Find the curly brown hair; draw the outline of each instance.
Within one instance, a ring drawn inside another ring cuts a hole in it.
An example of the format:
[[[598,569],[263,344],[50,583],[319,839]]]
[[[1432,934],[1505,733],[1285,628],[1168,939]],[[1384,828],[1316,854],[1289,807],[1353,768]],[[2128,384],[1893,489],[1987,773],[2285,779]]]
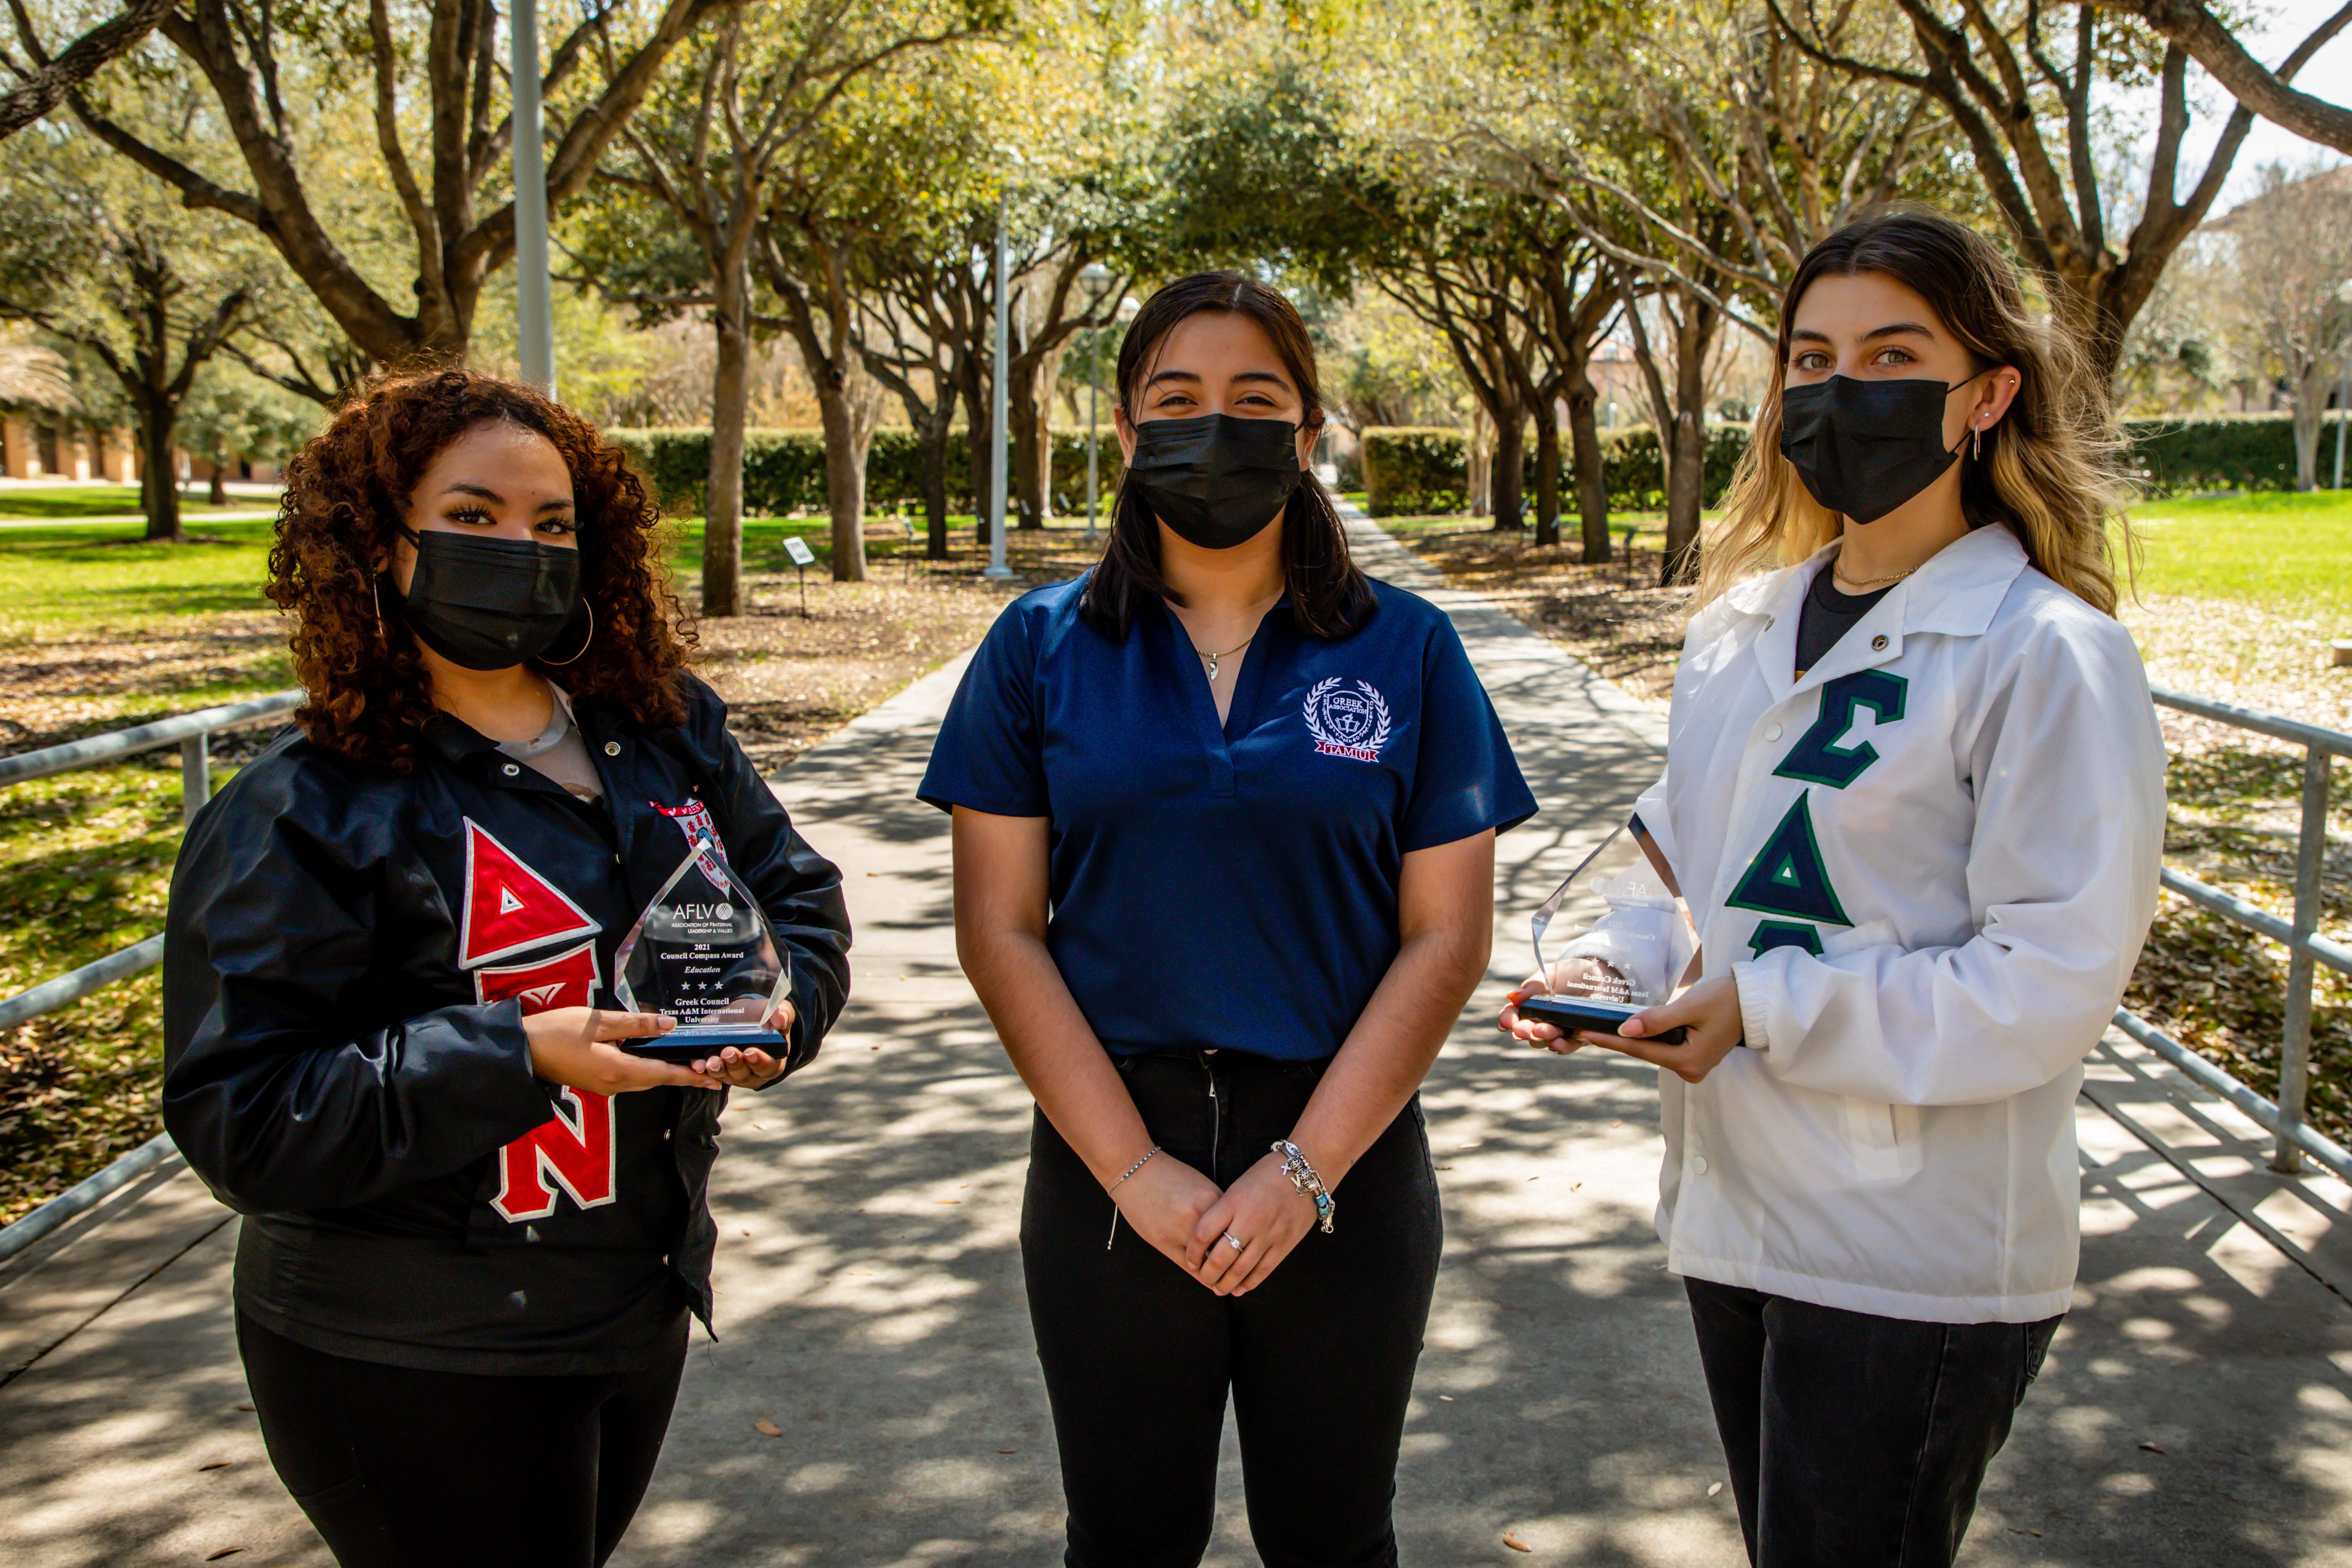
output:
[[[347,394],[328,427],[288,462],[266,593],[295,622],[290,645],[297,678],[309,698],[294,717],[314,744],[400,774],[415,767],[418,743],[439,717],[417,642],[400,615],[380,615],[375,564],[390,558],[411,493],[438,453],[482,423],[508,422],[543,435],[562,455],[573,486],[582,598],[593,608],[594,632],[584,653],[561,668],[561,681],[573,696],[603,700],[648,727],[679,723],[687,714],[678,679],[695,637],[662,565],[657,510],[620,451],[584,419],[533,389],[460,368],[372,377]]]

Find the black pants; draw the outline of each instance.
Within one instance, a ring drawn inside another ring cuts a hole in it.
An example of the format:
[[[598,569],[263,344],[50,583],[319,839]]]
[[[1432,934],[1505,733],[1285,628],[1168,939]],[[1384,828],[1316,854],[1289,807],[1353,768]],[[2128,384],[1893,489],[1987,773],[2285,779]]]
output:
[[[1230,1387],[1241,1442],[1249,1525],[1265,1568],[1336,1568],[1397,1563],[1392,1510],[1397,1454],[1441,1248],[1442,1218],[1418,1100],[1402,1111],[1336,1189],[1336,1231],[1311,1230],[1265,1281],[1239,1299],[1216,1296],[1123,1225],[1095,1177],[1040,1113],[1035,1120],[1021,1233],[1027,1295],[1055,1429],[1068,1508],[1067,1568],[1192,1568],[1211,1539],[1220,1436]],[[1319,1079],[1323,1064],[1282,1064],[1228,1051],[1125,1058],[1122,1075],[1151,1135],[1171,1155],[1228,1187],[1292,1130]]]
[[[593,1568],[614,1552],[643,1497],[662,1444],[684,1365],[688,1317],[681,1307],[646,1372],[601,1375],[482,1375],[410,1370],[321,1352],[289,1340],[239,1312],[237,1340],[272,1465],[343,1568]]]
[[[1947,1568],[1958,1553],[1989,1463],[2000,1447],[2061,1321],[1954,1325],[1892,1319],[1811,1304],[1746,1289],[1686,1278],[1698,1343],[1750,1562],[1761,1568]]]

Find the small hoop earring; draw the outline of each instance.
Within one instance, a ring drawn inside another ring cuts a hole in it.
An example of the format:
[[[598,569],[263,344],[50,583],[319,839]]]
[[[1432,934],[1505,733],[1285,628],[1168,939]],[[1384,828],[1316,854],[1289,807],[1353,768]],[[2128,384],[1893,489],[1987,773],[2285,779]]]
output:
[[[380,574],[371,574],[371,595],[374,609],[375,620],[380,642],[387,641],[380,598]]]
[[[1979,426],[1972,433],[1972,459],[1981,459],[1981,452],[1982,426]]]
[[[542,658],[540,662],[551,668],[562,668],[575,662],[584,655],[593,640],[594,626],[593,606],[593,602],[583,599],[583,607],[587,611],[589,622],[588,630],[578,651],[569,658],[560,661],[554,661]]]

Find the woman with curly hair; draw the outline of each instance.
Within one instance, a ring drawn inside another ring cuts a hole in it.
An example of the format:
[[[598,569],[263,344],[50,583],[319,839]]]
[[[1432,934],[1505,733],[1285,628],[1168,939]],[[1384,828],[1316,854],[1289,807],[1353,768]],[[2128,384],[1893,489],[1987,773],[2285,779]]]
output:
[[[689,635],[659,569],[654,509],[618,450],[579,417],[526,387],[448,369],[369,384],[289,466],[268,592],[293,622],[292,654],[308,699],[293,729],[237,775],[191,825],[174,875],[167,929],[165,1122],[191,1164],[244,1219],[235,1272],[237,1337],[266,1443],[281,1477],[345,1568],[601,1564],[617,1543],[651,1477],[682,1370],[690,1314],[709,1324],[715,1230],[704,1201],[726,1088],[765,1089],[812,1058],[846,994],[848,930],[836,869],[806,845],[725,727],[720,700],[684,671]],[[769,916],[793,963],[790,996],[770,1017],[783,1054],[742,1048],[678,1064],[623,1048],[672,1026],[669,1018],[612,1009],[615,948],[667,879],[709,842]]]

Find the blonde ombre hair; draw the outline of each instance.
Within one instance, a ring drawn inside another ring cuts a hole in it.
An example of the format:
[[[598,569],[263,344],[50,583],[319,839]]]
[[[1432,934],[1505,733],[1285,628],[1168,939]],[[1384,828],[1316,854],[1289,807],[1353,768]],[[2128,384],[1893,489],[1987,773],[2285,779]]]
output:
[[[1919,293],[1981,369],[2008,365],[2021,375],[2021,386],[2003,419],[1982,433],[1982,456],[1964,447],[1960,501],[1970,527],[2003,524],[2020,540],[2033,565],[2093,607],[2112,616],[2117,601],[2114,550],[2131,546],[2122,511],[2128,491],[2118,462],[2122,444],[2107,395],[2071,333],[2028,312],[2017,268],[1983,236],[1932,210],[1902,206],[1868,214],[1819,242],[1806,254],[1784,291],[1769,384],[1718,520],[1705,534],[1697,605],[1707,605],[1748,575],[1803,560],[1841,534],[1841,518],[1814,500],[1780,449],[1781,403],[1796,308],[1811,283],[1824,275],[1883,274]]]

